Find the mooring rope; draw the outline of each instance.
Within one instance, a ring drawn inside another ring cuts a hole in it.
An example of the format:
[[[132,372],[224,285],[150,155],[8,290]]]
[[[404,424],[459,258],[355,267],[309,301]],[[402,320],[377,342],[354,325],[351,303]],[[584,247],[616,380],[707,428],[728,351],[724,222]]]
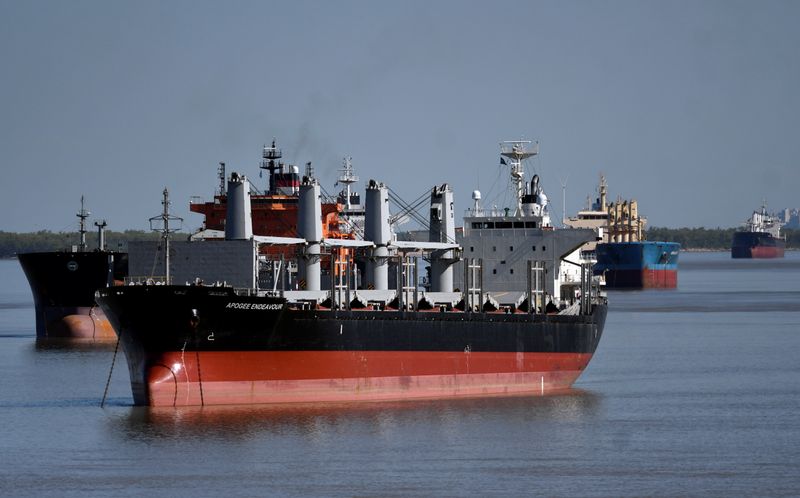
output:
[[[121,334],[118,332],[114,353],[110,370],[107,380],[103,396],[101,402],[101,408],[103,408],[106,399],[110,384],[114,367],[119,345],[120,343],[120,338]]]
[[[200,365],[199,351],[197,349],[196,351],[196,360],[198,377],[200,393],[201,401],[201,406],[204,406],[204,397],[202,381]]]
[[[95,340],[96,338],[96,332],[97,326],[94,312],[96,305],[92,305],[90,309],[89,315],[90,319],[92,322],[93,326],[93,330],[92,339]]]

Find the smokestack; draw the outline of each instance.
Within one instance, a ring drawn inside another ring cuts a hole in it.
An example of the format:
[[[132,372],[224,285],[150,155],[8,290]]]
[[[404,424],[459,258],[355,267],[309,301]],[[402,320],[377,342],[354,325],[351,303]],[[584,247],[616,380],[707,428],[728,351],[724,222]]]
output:
[[[250,196],[250,184],[246,177],[232,171],[228,184],[227,190],[228,194],[227,199],[227,205],[225,229],[225,240],[247,240],[252,239],[253,235]]]
[[[320,275],[320,259],[322,235],[322,220],[320,194],[320,187],[315,178],[305,176],[300,186],[298,206],[298,236],[307,240],[307,246],[300,262],[300,278],[306,281],[305,290],[321,290]]]
[[[455,229],[453,207],[453,193],[448,184],[444,184],[433,188],[431,195],[429,242],[455,243]],[[453,292],[453,270],[454,256],[452,250],[438,250],[431,253],[431,291],[436,292]]]
[[[95,226],[98,227],[98,250],[103,252],[106,248],[104,232],[107,225],[106,220],[102,220],[100,221],[95,221]]]
[[[387,245],[391,243],[391,234],[389,226],[388,195],[388,190],[385,185],[370,179],[366,189],[365,222],[365,239],[374,243],[376,247],[372,251],[372,255],[369,259],[366,266],[366,277],[367,283],[377,290],[388,290],[388,259],[389,253]]]

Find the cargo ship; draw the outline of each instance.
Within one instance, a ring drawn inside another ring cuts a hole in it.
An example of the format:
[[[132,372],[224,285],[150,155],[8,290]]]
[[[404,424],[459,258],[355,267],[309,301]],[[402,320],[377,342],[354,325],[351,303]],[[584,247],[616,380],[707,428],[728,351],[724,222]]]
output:
[[[518,195],[516,208],[492,213],[473,208],[466,219],[470,226],[456,243],[452,191],[446,183],[432,188],[428,241],[398,241],[391,233],[387,186],[371,179],[367,187],[363,239],[323,238],[319,183],[310,175],[299,184],[297,230],[293,237],[253,235],[247,205],[248,179],[233,173],[228,183],[228,202],[246,209],[227,214],[242,219],[226,222],[225,241],[188,243],[176,248],[175,269],[195,259],[220,263],[194,266],[195,281],[189,285],[132,285],[98,290],[96,298],[117,331],[128,365],[135,405],[161,406],[394,400],[505,395],[539,395],[569,388],[586,368],[602,336],[607,310],[605,298],[599,293],[589,265],[579,265],[578,283],[560,269],[582,244],[597,237],[595,230],[564,230],[565,241],[547,221],[546,198],[536,184],[523,184],[520,163],[531,155],[524,142],[501,143],[501,154],[510,160]],[[512,248],[523,284],[499,291],[487,289],[509,276],[486,271],[484,258],[491,249],[481,242],[489,230],[496,230],[495,243],[516,239],[525,243]],[[307,283],[302,291],[285,275],[286,264],[264,265],[270,256],[258,248],[263,245],[295,248],[298,277]],[[419,262],[430,262],[430,291],[419,288]],[[266,267],[274,279],[265,289],[260,274]],[[325,255],[331,267],[324,279],[320,267]],[[455,273],[461,276],[461,289],[453,287]],[[240,250],[242,257],[228,256]]]
[[[564,226],[574,228],[591,228],[598,231],[598,240],[586,243],[581,249],[581,255],[584,260],[589,261],[596,262],[596,247],[599,242],[608,242],[607,232],[604,232],[608,225],[609,216],[607,198],[607,185],[604,174],[601,174],[598,186],[598,196],[593,203],[590,197],[587,196],[586,206],[574,216],[562,219]]]
[[[105,221],[95,222],[98,229],[98,248],[92,251],[86,247],[86,220],[90,213],[85,210],[82,197],[80,212],[76,214],[80,220],[79,230],[80,242],[68,250],[47,252],[19,253],[17,257],[29,283],[34,301],[37,340],[65,339],[74,340],[111,341],[117,339],[112,327],[101,308],[96,305],[94,295],[96,290],[122,283],[127,274],[127,253],[106,250],[104,237]]]
[[[604,276],[606,288],[628,289],[643,288],[677,288],[677,269],[680,244],[674,242],[646,241],[614,242],[598,244],[596,251],[597,262],[594,271]]]
[[[759,211],[754,211],[751,217],[745,222],[743,230],[735,232],[732,239],[731,254],[732,258],[784,258],[785,246],[785,238],[781,236],[780,231],[781,226],[779,222],[767,213],[765,203]]]
[[[605,178],[601,176],[599,191],[600,195],[591,208],[580,212],[578,218],[572,218],[567,222],[573,226],[597,226],[605,228],[601,240],[593,249],[593,256],[596,261],[594,268],[595,274],[603,276],[607,289],[677,288],[677,278],[680,244],[673,242],[645,240],[644,231],[647,220],[639,215],[637,200],[622,200],[618,198],[617,202],[606,203],[607,189]]]

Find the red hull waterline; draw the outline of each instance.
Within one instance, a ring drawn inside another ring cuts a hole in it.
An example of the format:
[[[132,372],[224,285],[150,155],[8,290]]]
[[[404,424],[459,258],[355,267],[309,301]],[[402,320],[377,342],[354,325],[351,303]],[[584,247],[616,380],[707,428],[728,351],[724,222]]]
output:
[[[49,306],[44,308],[42,318],[46,334],[38,339],[64,339],[84,341],[116,341],[116,333],[102,309],[96,306],[88,307],[61,307]]]
[[[775,246],[760,246],[751,248],[750,257],[756,259],[784,258],[784,248]]]
[[[397,400],[532,394],[540,395],[568,389],[585,369],[592,356],[586,353],[444,352],[350,351],[189,352],[168,352],[149,359],[144,380],[131,380],[135,404],[154,406],[179,406]]]
[[[645,269],[641,270],[615,270],[607,271],[605,275],[607,286],[611,288],[661,288],[668,289],[677,287],[678,275],[677,270],[664,270]]]

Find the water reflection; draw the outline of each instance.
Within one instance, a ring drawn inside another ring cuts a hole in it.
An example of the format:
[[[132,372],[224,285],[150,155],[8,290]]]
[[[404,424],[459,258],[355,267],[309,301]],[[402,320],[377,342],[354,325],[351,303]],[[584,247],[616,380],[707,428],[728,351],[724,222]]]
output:
[[[465,424],[483,424],[492,420],[502,423],[533,423],[539,421],[578,421],[585,418],[595,417],[602,401],[602,396],[586,390],[572,389],[562,393],[539,397],[495,397],[471,399],[364,403],[237,406],[164,408],[131,407],[123,414],[110,418],[110,431],[129,440],[144,441],[171,439],[247,439],[259,435],[291,435],[314,439],[321,438],[330,433],[354,432],[376,436],[391,436],[397,429],[417,425],[436,430],[441,434],[456,431]]]
[[[7,310],[22,310],[33,309],[34,305],[32,301],[27,301],[23,302],[0,302],[0,311]]]
[[[117,344],[116,339],[87,339],[65,338],[36,338],[35,345],[36,352],[79,352],[114,351]],[[123,353],[120,347],[119,354]]]
[[[698,253],[690,252],[681,255],[681,259],[679,263],[679,270],[700,270],[723,271],[733,270],[740,271],[791,270],[800,270],[800,258],[796,252],[787,252],[786,258],[764,259],[733,259],[728,252],[720,252]]]
[[[621,293],[615,293],[609,297],[609,303],[610,311],[641,312],[667,312],[688,313],[717,312],[728,313],[736,311],[759,312],[795,312],[800,311],[800,292],[787,290],[763,291],[758,292],[758,303],[754,299],[754,293],[747,291],[728,291],[711,293],[676,290],[672,292],[660,293],[655,300],[650,292],[638,290]]]

